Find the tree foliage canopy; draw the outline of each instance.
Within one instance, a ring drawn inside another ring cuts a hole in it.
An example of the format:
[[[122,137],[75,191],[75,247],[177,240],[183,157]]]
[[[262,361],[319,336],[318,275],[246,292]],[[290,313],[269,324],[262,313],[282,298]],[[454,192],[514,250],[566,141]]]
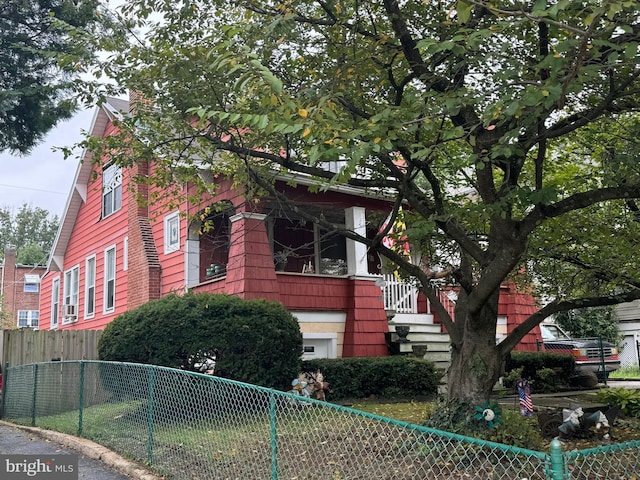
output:
[[[57,216],[50,217],[50,213],[46,210],[39,207],[33,207],[24,203],[16,213],[8,207],[0,207],[0,243],[1,247],[0,258],[4,256],[4,246],[13,245],[17,247],[18,254],[17,262],[26,265],[45,265],[54,241],[58,226],[59,220]]]
[[[559,312],[554,318],[557,323],[574,337],[580,338],[599,337],[606,341],[616,344],[620,342],[621,337],[618,327],[618,320],[615,312],[613,308],[609,306],[603,307],[596,307],[580,310],[574,310]]]
[[[58,120],[70,117],[75,108],[73,81],[84,68],[82,62],[89,53],[88,46],[92,44],[82,39],[83,29],[96,24],[98,0],[75,1],[71,0],[4,0],[0,6],[0,120],[0,151],[7,150],[14,152],[25,153],[43,137]]]
[[[422,263],[414,264],[381,243],[386,231],[369,241],[339,226],[332,226],[344,235],[364,242],[414,276],[442,319],[452,339],[452,365],[449,375],[450,396],[478,401],[488,396],[507,353],[547,315],[574,308],[610,304],[640,298],[640,269],[634,251],[640,228],[637,200],[640,195],[640,169],[637,162],[639,121],[638,47],[640,34],[637,1],[584,0],[400,2],[396,0],[307,0],[226,2],[222,0],[174,2],[135,0],[122,9],[123,23],[133,28],[120,42],[108,39],[115,51],[103,68],[120,84],[146,99],[123,124],[122,137],[110,139],[104,149],[127,140],[130,151],[116,159],[124,164],[140,158],[152,158],[165,167],[153,181],[196,179],[194,168],[224,169],[224,159],[249,182],[277,196],[272,186],[273,172],[302,174],[318,179],[319,189],[344,184],[390,195],[395,201],[394,215],[402,217],[410,243],[422,250]],[[496,346],[495,337],[499,286],[507,280],[529,281],[545,295],[546,305]],[[455,319],[448,317],[432,286],[435,277],[444,278],[459,289]],[[147,29],[134,35],[135,27]]]

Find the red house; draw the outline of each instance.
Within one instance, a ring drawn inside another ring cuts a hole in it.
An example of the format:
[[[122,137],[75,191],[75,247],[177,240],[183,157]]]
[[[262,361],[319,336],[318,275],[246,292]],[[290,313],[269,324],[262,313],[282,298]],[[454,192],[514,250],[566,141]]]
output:
[[[42,283],[40,328],[79,329],[101,329],[122,312],[172,292],[224,292],[246,298],[263,298],[279,301],[298,318],[303,335],[305,357],[328,357],[389,355],[387,341],[397,339],[388,333],[398,325],[409,326],[411,344],[441,344],[444,358],[448,356],[448,338],[430,312],[427,302],[410,287],[381,274],[381,260],[362,244],[328,232],[305,220],[272,197],[250,200],[227,179],[202,171],[201,176],[217,186],[214,194],[200,195],[197,204],[185,201],[170,209],[171,195],[133,182],[134,176],[151,174],[155,165],[138,165],[127,170],[110,164],[97,168],[87,154],[79,166]],[[387,200],[369,195],[357,189],[343,186],[320,193],[312,193],[308,187],[311,181],[297,177],[297,187],[289,186],[285,177],[278,182],[278,189],[295,202],[297,208],[320,214],[362,234],[374,236],[392,208]],[[129,111],[127,101],[110,99],[95,115],[90,132],[94,136],[102,137],[114,132],[113,120]],[[190,193],[194,186],[184,184],[183,193]],[[514,314],[506,306],[504,315]]]

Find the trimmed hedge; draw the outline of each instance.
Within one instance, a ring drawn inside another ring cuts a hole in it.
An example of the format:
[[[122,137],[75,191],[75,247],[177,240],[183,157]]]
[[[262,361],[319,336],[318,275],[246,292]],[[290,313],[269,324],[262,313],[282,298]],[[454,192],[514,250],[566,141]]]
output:
[[[532,381],[533,388],[537,391],[541,391],[553,389],[559,384],[565,385],[569,385],[576,372],[576,365],[574,357],[569,354],[563,354],[548,352],[512,352],[509,369],[506,373],[508,377],[509,372],[522,367],[523,369],[521,377]],[[543,372],[547,372],[552,369],[555,373],[551,383],[549,378],[543,376]]]
[[[334,401],[346,399],[359,399],[375,396],[379,398],[394,398],[398,397],[407,398],[422,396],[434,396],[437,392],[437,387],[443,372],[438,372],[432,362],[407,356],[392,356],[388,357],[366,357],[331,359],[318,359],[303,361],[302,371],[314,373],[319,369],[323,374],[325,381],[329,382],[331,392],[327,396],[327,400]]]
[[[204,354],[215,357],[215,373],[219,376],[262,386],[285,389],[300,370],[300,360],[302,348],[302,338],[297,320],[280,303],[263,300],[246,300],[226,294],[188,293],[184,295],[171,295],[152,301],[119,316],[105,328],[97,346],[100,360],[131,362],[158,365],[195,371]]]

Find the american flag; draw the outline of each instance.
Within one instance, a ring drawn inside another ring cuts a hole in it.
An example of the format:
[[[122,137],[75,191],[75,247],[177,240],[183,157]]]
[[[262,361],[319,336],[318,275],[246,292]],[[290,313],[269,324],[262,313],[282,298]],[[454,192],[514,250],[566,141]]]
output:
[[[531,416],[533,412],[533,405],[531,400],[530,391],[530,384],[528,380],[519,380],[517,384],[518,394],[519,394],[520,406],[521,415],[526,416]]]

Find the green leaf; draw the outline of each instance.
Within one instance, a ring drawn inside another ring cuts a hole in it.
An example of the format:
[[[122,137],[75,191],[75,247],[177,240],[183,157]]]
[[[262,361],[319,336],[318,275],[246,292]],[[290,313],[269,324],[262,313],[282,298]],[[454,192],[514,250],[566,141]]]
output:
[[[457,15],[458,23],[462,24],[466,24],[469,20],[471,15],[472,9],[472,4],[466,2],[461,0],[458,0],[456,7],[456,11]]]

